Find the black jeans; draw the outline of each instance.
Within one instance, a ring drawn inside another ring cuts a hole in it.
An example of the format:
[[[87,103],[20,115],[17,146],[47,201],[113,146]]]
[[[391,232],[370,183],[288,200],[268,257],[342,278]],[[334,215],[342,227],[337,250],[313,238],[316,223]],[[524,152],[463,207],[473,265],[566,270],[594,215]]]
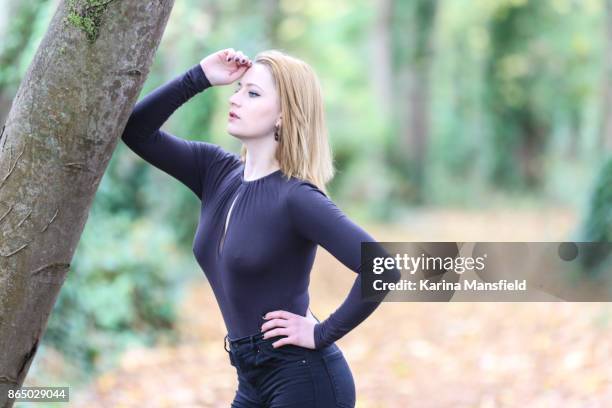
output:
[[[228,353],[231,365],[235,367],[238,375],[238,387],[231,408],[267,407],[272,408],[329,408],[333,407],[354,408],[356,399],[355,385],[351,370],[339,347],[335,344],[316,350],[294,345],[285,345],[275,348],[271,344],[285,336],[279,336],[263,339],[263,332],[231,341],[226,334],[224,340],[224,347]]]

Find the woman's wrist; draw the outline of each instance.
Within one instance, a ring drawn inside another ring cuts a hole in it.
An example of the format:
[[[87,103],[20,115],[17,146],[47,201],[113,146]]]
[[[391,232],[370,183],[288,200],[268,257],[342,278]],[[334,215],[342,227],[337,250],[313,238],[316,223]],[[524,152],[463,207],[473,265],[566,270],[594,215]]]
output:
[[[196,92],[200,92],[209,87],[214,86],[210,82],[203,69],[200,62],[189,69],[186,76],[191,83]]]
[[[214,86],[210,81],[206,75],[206,71],[203,65],[202,66],[202,62],[201,62],[198,64],[202,72],[202,74],[206,80],[208,82],[209,86]]]

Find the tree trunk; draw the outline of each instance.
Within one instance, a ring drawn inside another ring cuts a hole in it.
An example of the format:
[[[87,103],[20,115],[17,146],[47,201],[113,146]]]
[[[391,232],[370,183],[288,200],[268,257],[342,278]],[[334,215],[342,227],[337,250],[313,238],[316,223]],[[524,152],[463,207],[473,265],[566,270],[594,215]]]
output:
[[[17,92],[6,121],[0,131],[0,406],[9,407],[14,403],[7,398],[7,390],[21,388],[47,324],[47,320],[66,276],[97,188],[146,78],[173,5],[173,0],[146,2],[131,0],[118,1],[110,0],[96,5],[87,0],[70,0],[61,2]]]
[[[374,91],[377,96],[377,102],[385,115],[389,115],[393,107],[393,93],[392,44],[392,34],[391,30],[392,24],[393,4],[393,0],[376,0],[376,17],[372,29],[371,41],[372,57],[376,63],[371,64],[370,69]]]
[[[430,129],[430,71],[432,66],[436,17],[438,4],[436,0],[419,0],[412,4],[413,8],[408,19],[400,19],[395,23],[403,25],[398,30],[400,37],[395,40],[398,45],[395,50],[399,55],[399,64],[396,82],[404,85],[398,94],[399,99],[394,102],[400,112],[397,116],[401,118],[399,125],[399,130],[402,140],[402,150],[406,153],[407,169],[413,184],[412,201],[418,203],[423,202],[426,159]],[[398,49],[403,47],[409,48],[403,55]]]

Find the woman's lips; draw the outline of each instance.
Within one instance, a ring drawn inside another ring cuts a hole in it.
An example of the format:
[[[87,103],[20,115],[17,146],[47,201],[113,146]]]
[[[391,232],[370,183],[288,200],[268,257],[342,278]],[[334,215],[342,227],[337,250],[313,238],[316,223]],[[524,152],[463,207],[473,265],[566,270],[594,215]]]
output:
[[[228,119],[231,120],[239,119],[239,117],[232,112],[230,112],[228,116]]]

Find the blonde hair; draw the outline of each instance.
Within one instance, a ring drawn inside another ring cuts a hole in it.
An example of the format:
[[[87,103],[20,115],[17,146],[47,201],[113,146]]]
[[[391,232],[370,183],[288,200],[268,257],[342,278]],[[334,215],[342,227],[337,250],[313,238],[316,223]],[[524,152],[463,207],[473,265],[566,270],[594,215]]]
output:
[[[307,181],[315,185],[327,195],[326,185],[333,177],[335,172],[332,153],[325,122],[325,116],[322,92],[318,78],[313,69],[306,63],[299,59],[288,55],[278,50],[266,50],[256,55],[254,62],[262,64],[269,68],[280,100],[281,120],[276,158],[280,164],[281,171],[288,177],[296,177]],[[243,163],[246,159],[246,146],[242,145],[240,156]]]

